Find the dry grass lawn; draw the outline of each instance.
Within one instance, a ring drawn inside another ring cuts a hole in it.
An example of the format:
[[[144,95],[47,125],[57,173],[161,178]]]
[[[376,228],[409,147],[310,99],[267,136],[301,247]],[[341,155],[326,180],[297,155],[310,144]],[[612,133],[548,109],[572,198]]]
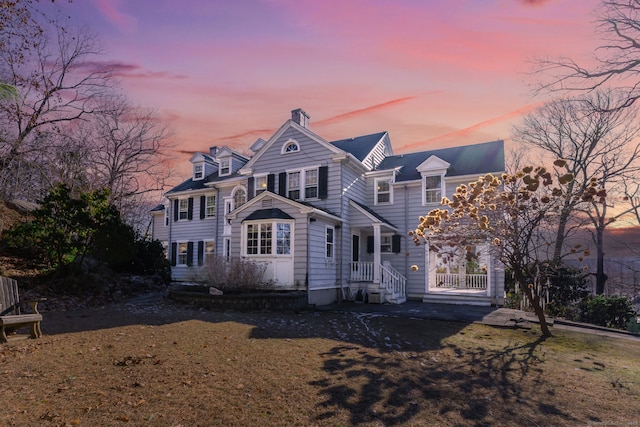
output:
[[[0,373],[2,404],[0,425],[5,426],[315,426],[405,426],[515,426],[637,425],[640,421],[640,342],[557,331],[554,337],[543,341],[536,330],[490,328],[486,326],[350,313],[311,312],[298,314],[213,312],[156,300],[69,312],[45,314],[44,337],[38,340],[16,340],[0,346]]]

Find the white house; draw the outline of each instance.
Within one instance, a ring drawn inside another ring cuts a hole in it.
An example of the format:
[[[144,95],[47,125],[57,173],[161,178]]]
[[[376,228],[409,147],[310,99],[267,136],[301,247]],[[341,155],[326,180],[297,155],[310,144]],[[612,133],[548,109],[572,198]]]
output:
[[[336,141],[327,141],[311,130],[309,116],[299,108],[292,115],[268,140],[258,139],[251,147],[254,154],[248,158],[228,148],[212,148],[209,154],[196,153],[191,157],[192,177],[165,193],[165,202],[153,210],[153,237],[165,243],[172,266],[172,279],[178,281],[193,280],[208,256],[240,257],[268,265],[266,280],[273,280],[277,289],[306,291],[311,304],[327,304],[363,290],[385,302],[402,303],[407,299],[491,305],[503,303],[504,272],[488,254],[481,255],[478,263],[439,264],[437,256],[429,251],[427,245],[416,246],[407,233],[418,225],[418,217],[438,206],[443,196],[452,194],[457,186],[487,173],[504,172],[504,143],[499,141],[406,154],[394,155],[388,133],[383,132]]]

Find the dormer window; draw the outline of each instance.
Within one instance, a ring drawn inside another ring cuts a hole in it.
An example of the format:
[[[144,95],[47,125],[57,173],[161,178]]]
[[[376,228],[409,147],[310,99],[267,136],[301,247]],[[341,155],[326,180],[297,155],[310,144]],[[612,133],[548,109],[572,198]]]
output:
[[[297,141],[291,139],[286,142],[283,146],[281,152],[281,154],[293,153],[294,152],[299,152],[300,150],[299,143],[298,145]]]
[[[219,175],[222,176],[229,175],[231,172],[231,157],[227,158],[219,159],[220,171]]]
[[[201,162],[200,164],[195,164],[194,167],[193,180],[200,180],[204,178],[204,166]]]
[[[435,175],[433,176],[426,176],[423,178],[424,188],[424,204],[440,203],[442,199],[443,192],[442,188],[443,180],[441,175]]]

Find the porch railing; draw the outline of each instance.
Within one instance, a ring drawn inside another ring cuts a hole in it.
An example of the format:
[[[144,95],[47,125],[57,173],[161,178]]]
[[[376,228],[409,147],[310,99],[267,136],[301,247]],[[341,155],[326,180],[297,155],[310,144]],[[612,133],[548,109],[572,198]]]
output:
[[[406,296],[406,278],[391,266],[380,265],[380,278],[381,282],[380,284],[381,288],[385,289],[393,295],[396,296]]]
[[[467,275],[454,274],[436,273],[435,277],[436,287],[460,289],[487,289],[487,274],[465,274]]]
[[[352,282],[372,282],[374,275],[374,262],[363,262],[359,261],[357,262],[351,262],[350,265],[351,272],[350,277]]]
[[[392,267],[390,266],[379,265],[380,279],[380,288],[399,296],[404,296],[406,291],[406,279],[402,274]],[[375,265],[373,262],[351,262],[350,265],[351,272],[350,277],[352,282],[373,282]]]

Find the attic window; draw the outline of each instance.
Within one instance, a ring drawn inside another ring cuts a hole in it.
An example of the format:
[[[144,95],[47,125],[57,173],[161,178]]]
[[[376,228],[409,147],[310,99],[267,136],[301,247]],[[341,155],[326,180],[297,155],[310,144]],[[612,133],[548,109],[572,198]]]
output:
[[[219,175],[221,176],[228,175],[231,173],[231,158],[222,158],[224,159],[219,159],[220,171]]]
[[[203,164],[198,164],[194,165],[194,172],[193,179],[195,180],[199,180],[203,179],[204,175],[203,169]]]
[[[291,153],[300,151],[300,148],[298,143],[294,140],[288,140],[283,146],[281,152],[281,154]]]

